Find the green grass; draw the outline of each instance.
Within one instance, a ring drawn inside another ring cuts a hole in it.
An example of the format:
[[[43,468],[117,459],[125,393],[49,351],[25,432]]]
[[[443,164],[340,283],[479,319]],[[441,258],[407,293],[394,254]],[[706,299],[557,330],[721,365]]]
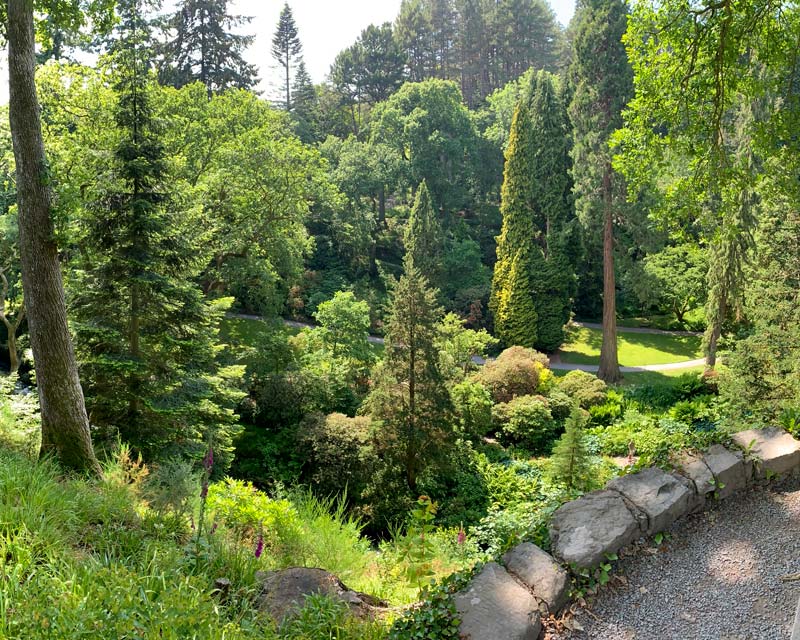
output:
[[[688,336],[664,334],[627,333],[620,332],[618,338],[619,361],[621,366],[637,366],[672,363],[696,359],[702,357],[700,336]],[[563,362],[575,364],[598,364],[603,333],[598,329],[574,328],[568,334],[567,341],[561,348],[561,358]]]

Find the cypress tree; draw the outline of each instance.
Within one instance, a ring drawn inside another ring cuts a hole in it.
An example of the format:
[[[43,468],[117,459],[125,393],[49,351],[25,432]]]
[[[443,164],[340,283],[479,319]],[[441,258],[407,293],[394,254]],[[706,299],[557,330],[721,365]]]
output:
[[[518,344],[552,352],[563,342],[563,327],[568,319],[574,288],[574,275],[565,251],[567,223],[572,214],[568,193],[569,184],[566,127],[554,77],[542,71],[532,77],[532,83],[518,105],[513,121],[507,154],[501,206],[503,225],[499,239],[490,307],[495,313],[497,334],[508,344]],[[510,274],[512,260],[519,260],[518,270],[526,273],[516,273],[513,293]],[[521,287],[524,279],[530,300],[525,299]],[[524,303],[524,310],[513,308],[516,303]],[[513,336],[507,332],[513,326]]]
[[[230,88],[251,89],[257,82],[257,71],[255,66],[246,62],[243,57],[244,50],[252,43],[254,36],[234,34],[231,30],[251,21],[251,17],[228,14],[228,0],[183,0],[175,13],[166,20],[165,27],[171,36],[161,49],[161,60],[159,68],[159,79],[161,83],[179,88],[194,81],[200,81],[207,87],[208,95]]]
[[[152,105],[152,95],[156,85],[149,69],[150,51],[142,44],[148,40],[148,28],[141,16],[140,0],[125,0],[117,4],[120,15],[119,37],[110,54],[117,102],[114,115],[117,128],[111,164],[94,187],[96,196],[83,214],[83,235],[73,303],[91,421],[111,436],[115,431],[149,459],[180,454],[200,458],[208,440],[213,439],[222,471],[230,461],[235,418],[231,409],[238,396],[215,361],[215,339],[223,306],[207,304],[195,279],[203,266],[169,194],[167,164]]]
[[[298,137],[304,142],[308,144],[316,142],[320,139],[319,123],[320,117],[318,101],[315,88],[306,68],[304,61],[301,59],[298,64],[292,89],[293,101],[291,114],[294,121]]]
[[[624,197],[624,181],[612,168],[612,153],[608,143],[612,133],[622,126],[622,111],[632,94],[632,73],[622,41],[627,25],[627,7],[624,0],[584,0],[579,2],[573,22],[575,26],[574,55],[570,71],[574,92],[569,110],[574,133],[574,144],[572,151],[577,212],[585,229],[589,251],[602,245],[603,267],[603,335],[598,376],[608,383],[621,380],[617,352],[616,305],[616,285],[614,265],[614,221]],[[594,238],[602,238],[601,244]]]
[[[444,249],[444,235],[441,223],[434,209],[429,191],[426,183],[423,179],[418,188],[415,199],[405,231],[404,238],[404,243],[407,255],[414,265],[435,288],[440,280]]]
[[[291,95],[291,71],[295,63],[302,54],[302,45],[299,39],[298,32],[289,3],[285,3],[279,17],[279,21],[272,42],[272,56],[284,70],[285,76],[284,88],[285,96],[285,111],[290,111],[292,106]]]

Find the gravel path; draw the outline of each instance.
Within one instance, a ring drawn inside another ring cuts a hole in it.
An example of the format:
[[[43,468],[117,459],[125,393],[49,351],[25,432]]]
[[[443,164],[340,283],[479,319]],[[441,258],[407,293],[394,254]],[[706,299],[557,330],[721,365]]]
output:
[[[793,478],[778,486],[751,490],[714,505],[706,512],[690,516],[676,523],[669,540],[656,550],[652,542],[621,560],[617,571],[628,584],[605,588],[589,606],[590,615],[583,609],[575,617],[585,630],[549,636],[558,640],[788,640],[800,591],[800,581],[781,582],[781,576],[800,572],[800,479]]]

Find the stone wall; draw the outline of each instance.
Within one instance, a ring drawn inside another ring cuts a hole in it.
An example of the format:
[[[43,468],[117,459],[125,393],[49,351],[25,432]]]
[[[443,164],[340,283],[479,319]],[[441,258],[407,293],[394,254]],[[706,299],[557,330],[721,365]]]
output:
[[[489,563],[475,576],[467,590],[456,595],[455,602],[462,619],[460,633],[463,640],[536,640],[541,632],[541,615],[559,612],[568,602],[569,577],[564,565],[591,569],[637,539],[663,531],[684,515],[704,508],[709,498],[723,499],[758,481],[797,472],[800,467],[800,443],[780,428],[762,430],[748,430],[733,435],[731,449],[716,444],[701,454],[685,452],[675,456],[672,473],[651,467],[610,481],[604,489],[590,493],[563,505],[554,513],[550,526],[553,557],[529,542],[519,545],[503,556],[502,564]]]

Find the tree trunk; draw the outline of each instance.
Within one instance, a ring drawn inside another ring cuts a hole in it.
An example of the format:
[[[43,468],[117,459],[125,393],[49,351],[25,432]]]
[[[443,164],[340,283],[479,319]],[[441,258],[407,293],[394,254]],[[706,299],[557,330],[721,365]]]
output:
[[[717,357],[718,342],[721,335],[723,321],[726,315],[727,309],[726,301],[722,299],[717,302],[718,306],[716,313],[711,314],[711,318],[708,324],[704,338],[705,356],[705,368],[708,372],[716,367]]]
[[[623,379],[618,365],[617,341],[616,312],[616,295],[614,261],[614,251],[612,201],[613,196],[611,183],[612,175],[612,169],[610,163],[605,166],[603,180],[604,202],[603,262],[604,280],[602,332],[602,342],[598,377],[608,383],[615,383]]]
[[[34,80],[35,62],[33,13],[32,0],[7,0],[9,59],[10,120],[17,175],[19,211],[19,240],[24,298],[35,365],[42,419],[42,435],[41,456],[54,452],[65,467],[100,474],[101,470],[92,448],[87,414],[67,322],[63,285],[51,214],[51,193],[42,137],[38,102]]]
[[[8,345],[10,368],[10,373],[16,373],[20,367],[20,362],[18,353],[15,333],[11,331],[11,329],[7,327],[8,331]]]

